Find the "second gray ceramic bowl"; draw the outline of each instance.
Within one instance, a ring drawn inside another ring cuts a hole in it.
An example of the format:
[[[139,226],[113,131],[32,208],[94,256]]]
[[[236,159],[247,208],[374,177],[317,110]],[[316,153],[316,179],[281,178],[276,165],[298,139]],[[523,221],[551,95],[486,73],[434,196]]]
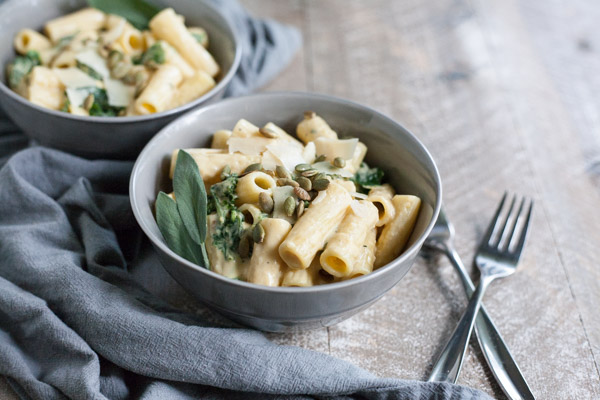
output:
[[[143,150],[134,166],[130,183],[130,198],[134,214],[143,231],[150,239],[165,269],[190,293],[203,303],[232,320],[261,330],[278,332],[329,326],[345,319],[370,305],[390,289],[408,272],[437,217],[441,206],[441,181],[435,164],[429,153],[417,138],[396,122],[371,109],[345,100],[314,94],[285,92],[281,93],[268,93],[231,99],[191,112],[170,124],[158,133]],[[313,110],[323,117],[339,134],[358,137],[368,146],[367,163],[383,168],[387,180],[401,193],[418,195],[422,200],[420,215],[408,247],[399,258],[368,275],[340,283],[304,288],[267,287],[226,278],[187,261],[170,250],[163,239],[153,216],[154,203],[159,190],[171,191],[168,175],[171,153],[175,148],[208,147],[212,133],[220,129],[231,129],[239,118],[244,118],[259,126],[271,121],[292,133],[306,110]]]
[[[124,117],[95,117],[79,116],[47,109],[36,105],[15,93],[6,86],[5,66],[15,58],[12,41],[15,35],[21,28],[30,28],[40,30],[46,21],[87,6],[84,0],[8,0],[0,5],[0,55],[0,104],[15,123],[28,136],[40,144],[90,158],[135,159],[143,147],[158,130],[185,112],[204,104],[220,99],[240,64],[242,48],[234,29],[225,17],[207,2],[200,0],[150,0],[160,8],[171,7],[178,13],[184,16],[189,26],[202,26],[207,30],[210,40],[209,50],[221,67],[222,71],[215,88],[194,101],[180,107],[163,112],[146,116]]]

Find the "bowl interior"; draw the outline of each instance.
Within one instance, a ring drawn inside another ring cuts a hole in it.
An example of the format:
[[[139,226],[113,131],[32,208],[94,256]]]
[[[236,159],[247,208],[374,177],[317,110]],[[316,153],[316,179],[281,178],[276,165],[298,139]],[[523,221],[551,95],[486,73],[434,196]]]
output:
[[[171,191],[171,184],[168,175],[171,153],[175,148],[209,147],[212,133],[220,129],[231,129],[241,117],[259,126],[269,122],[275,123],[290,133],[295,133],[295,128],[306,110],[312,110],[324,118],[341,137],[348,136],[357,137],[368,146],[366,160],[370,166],[378,166],[385,171],[385,180],[393,185],[398,193],[418,195],[423,201],[417,224],[405,253],[411,248],[420,246],[434,223],[441,205],[441,185],[437,169],[429,153],[416,137],[394,121],[366,107],[344,100],[314,94],[285,92],[287,93],[268,93],[231,99],[189,113],[168,125],[153,138],[139,156],[132,174],[130,193],[133,208],[139,223],[153,242],[163,250],[167,248],[153,216],[154,201],[159,190]],[[200,268],[201,273],[217,274]],[[308,288],[293,288],[294,291]],[[365,279],[368,275],[354,280]],[[237,280],[235,284],[245,284]]]
[[[176,112],[184,109],[188,109],[201,102],[212,92],[219,89],[223,81],[230,78],[239,64],[240,50],[236,49],[236,34],[222,15],[209,4],[201,0],[148,0],[161,8],[172,7],[179,14],[183,15],[187,26],[203,26],[209,34],[209,50],[221,67],[221,71],[217,79],[217,87],[198,99],[178,108],[147,116],[125,117],[84,117],[88,120],[92,119],[104,122],[147,119]],[[13,39],[17,32],[25,27],[40,31],[48,20],[64,15],[82,8],[87,7],[87,2],[80,0],[13,0],[0,3],[0,37],[7,39],[0,42],[0,91],[12,92],[6,85],[6,65],[13,60],[16,55],[13,45]],[[77,119],[79,117],[69,114],[59,113],[63,116]],[[56,112],[44,109],[49,112]]]

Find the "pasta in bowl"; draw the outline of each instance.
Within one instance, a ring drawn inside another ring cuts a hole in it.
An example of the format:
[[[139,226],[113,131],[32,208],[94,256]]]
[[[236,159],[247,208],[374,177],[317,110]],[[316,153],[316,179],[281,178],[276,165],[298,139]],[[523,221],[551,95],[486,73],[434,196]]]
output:
[[[327,96],[305,93],[282,92],[261,94],[226,100],[189,113],[165,127],[146,146],[135,163],[130,182],[130,199],[135,218],[153,245],[162,264],[172,277],[192,295],[212,309],[237,322],[266,331],[287,331],[332,325],[369,306],[397,283],[409,270],[434,223],[441,205],[441,184],[433,159],[417,138],[396,122],[362,105]],[[401,197],[420,198],[416,219],[403,249],[394,248],[390,261],[368,262],[358,263],[360,249],[373,249],[373,233],[381,239],[386,225],[394,219],[389,212],[394,205],[392,187]],[[335,161],[340,156],[319,145],[310,145],[289,135],[302,123],[323,119],[345,144],[346,155],[367,151],[360,156],[372,167],[379,167],[385,175],[382,182],[379,169],[365,167],[353,170],[353,156]],[[174,221],[171,232],[191,236],[178,251],[168,233],[163,236],[165,221]],[[206,195],[206,213],[197,212],[189,218],[181,218],[177,207],[187,203],[191,213],[202,203],[202,190]],[[326,220],[319,209],[328,205],[337,210],[326,214],[334,221]],[[300,241],[289,235],[295,228],[299,233]],[[316,110],[317,114],[302,115],[305,110]],[[190,231],[180,229],[187,221]],[[203,214],[207,224],[198,223]],[[337,251],[334,237],[339,232],[338,240]],[[228,224],[219,226],[220,217]],[[321,245],[324,236],[328,245]],[[356,171],[362,175],[357,182]],[[331,260],[326,256],[331,248]]]
[[[231,22],[208,2],[201,0],[151,0],[153,7],[142,22],[134,18],[124,19],[119,10],[129,4],[144,2],[128,0],[120,2],[89,0],[90,4],[112,4],[116,9],[103,11],[92,8],[83,0],[8,0],[0,4],[0,34],[9,39],[0,44],[0,105],[24,133],[41,144],[91,158],[134,159],[152,136],[165,125],[187,110],[222,97],[240,64],[241,49],[236,31]]]
[[[365,275],[397,258],[410,237],[418,216],[421,200],[417,196],[396,194],[392,185],[382,183],[383,170],[370,167],[363,161],[368,147],[356,138],[341,139],[325,120],[312,111],[305,111],[303,120],[296,127],[297,139],[270,121],[260,128],[241,118],[231,130],[219,130],[213,134],[210,148],[176,149],[172,154],[170,173],[176,193],[160,192],[156,204],[156,217],[161,232],[171,249],[183,257],[223,276],[266,286],[304,287],[336,282]],[[194,180],[205,198],[197,203],[198,192],[181,189],[192,184],[186,180]],[[195,230],[206,231],[203,239],[195,240]],[[197,212],[194,216],[186,212],[189,204],[193,208],[196,203]],[[196,219],[198,214],[202,214],[196,223],[185,219]]]

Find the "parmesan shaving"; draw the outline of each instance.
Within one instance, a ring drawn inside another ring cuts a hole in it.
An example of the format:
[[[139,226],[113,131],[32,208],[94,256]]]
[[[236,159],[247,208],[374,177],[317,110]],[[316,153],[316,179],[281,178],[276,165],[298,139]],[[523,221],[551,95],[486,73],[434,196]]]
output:
[[[361,199],[364,200],[368,198],[368,196],[366,194],[357,192],[351,192],[350,194],[355,198]]]
[[[252,155],[259,155],[263,153],[267,149],[267,145],[273,142],[273,139],[264,138],[256,137],[230,137],[227,142],[229,149],[229,153],[233,153],[238,152],[243,154]]]
[[[106,89],[108,100],[109,105],[117,107],[126,107],[132,103],[134,97],[135,89],[133,86],[129,86],[125,84],[119,80],[109,78],[105,78],[104,81]]]
[[[68,88],[93,87],[97,87],[98,81],[92,78],[81,70],[77,68],[72,67],[70,68],[55,68],[52,70],[61,82]]]
[[[316,148],[314,142],[310,142],[308,143],[307,143],[303,150],[302,155],[305,161],[305,162],[310,164],[314,162],[316,157]]]
[[[87,48],[80,52],[76,56],[76,60],[85,65],[91,68],[100,75],[105,78],[110,76],[110,72],[106,64],[105,59],[100,56],[95,48]]]
[[[88,96],[89,92],[86,90],[80,90],[73,88],[67,88],[66,91],[67,97],[70,103],[74,107],[81,107],[86,97]]]
[[[280,164],[278,160],[271,152],[267,150],[267,151],[264,152],[262,156],[262,160],[263,168],[267,170],[275,170],[276,166]]]
[[[293,171],[296,165],[306,163],[302,155],[302,146],[299,146],[291,141],[277,140],[267,146],[267,149],[272,152],[275,157],[280,161],[282,165],[286,167],[288,170]]]

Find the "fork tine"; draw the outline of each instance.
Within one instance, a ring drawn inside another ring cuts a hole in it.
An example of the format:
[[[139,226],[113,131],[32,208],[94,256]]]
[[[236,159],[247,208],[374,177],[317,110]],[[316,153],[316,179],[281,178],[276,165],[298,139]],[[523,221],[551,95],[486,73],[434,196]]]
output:
[[[524,222],[523,227],[521,231],[519,239],[514,251],[514,258],[518,259],[523,249],[529,225],[532,212],[533,204],[533,200],[530,200],[530,203],[526,218]]]
[[[508,194],[509,193],[505,192],[497,209],[495,214],[488,227],[486,232],[481,241],[480,247],[484,247],[488,246],[494,232],[494,230],[499,219],[500,214],[503,207]]]
[[[507,226],[510,220],[511,215],[513,211],[516,201],[516,196],[513,196],[512,199],[509,209],[504,218],[501,229],[499,230],[497,234],[497,238],[493,241],[493,245],[491,246],[497,247],[499,248],[506,231]]]
[[[521,201],[517,212],[512,222],[511,227],[506,233],[507,237],[501,249],[508,251],[510,247],[512,240],[518,227],[519,220],[521,219],[521,214],[523,210],[526,199],[524,196]]]

